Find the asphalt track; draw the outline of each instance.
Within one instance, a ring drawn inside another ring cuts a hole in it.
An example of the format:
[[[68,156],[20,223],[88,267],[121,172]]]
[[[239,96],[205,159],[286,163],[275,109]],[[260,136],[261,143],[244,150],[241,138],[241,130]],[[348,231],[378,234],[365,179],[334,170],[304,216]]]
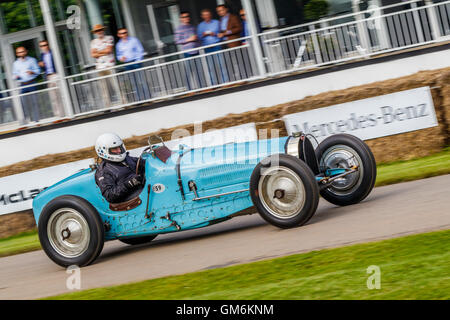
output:
[[[132,247],[116,241],[107,243],[99,259],[92,265],[81,269],[81,289],[106,286],[238,264],[324,248],[342,246],[354,243],[366,242],[435,230],[450,229],[450,175],[376,188],[363,203],[346,207],[336,207],[321,199],[318,211],[308,224],[299,228],[284,230],[269,225],[256,214],[237,218],[206,228],[169,235],[162,235],[149,244]],[[66,281],[69,276],[64,269],[56,265],[41,251],[0,258],[0,299],[30,299],[70,292],[66,287]]]

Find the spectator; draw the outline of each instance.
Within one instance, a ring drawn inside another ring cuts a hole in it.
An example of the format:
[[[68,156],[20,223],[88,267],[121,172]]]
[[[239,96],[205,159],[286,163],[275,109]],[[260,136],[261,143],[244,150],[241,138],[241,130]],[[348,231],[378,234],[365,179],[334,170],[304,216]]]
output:
[[[97,37],[91,41],[91,53],[92,57],[96,59],[96,69],[100,70],[112,67],[115,65],[115,61],[113,52],[114,44],[114,38],[109,35],[105,35],[105,27],[97,23],[93,28],[91,32]],[[111,74],[109,69],[105,71],[99,72],[99,74]]]
[[[203,9],[201,12],[201,17],[203,21],[198,25],[197,32],[198,39],[200,40],[202,46],[207,46],[221,42],[217,35],[220,33],[220,24],[218,20],[211,18],[213,17],[211,9]],[[205,49],[206,53],[212,52],[220,50],[220,46],[216,46]]]
[[[22,88],[20,92],[22,94],[29,93],[37,90],[36,79],[40,73],[40,69],[36,59],[28,56],[28,52],[26,48],[21,46],[16,49],[17,60],[13,64],[13,76],[15,80],[17,80]],[[37,102],[37,98],[35,94],[30,94],[21,97],[22,106],[24,111],[26,122],[33,121],[39,121],[40,117],[39,105]]]
[[[183,11],[180,15],[180,20],[181,24],[177,28],[175,32],[175,43],[181,46],[183,51],[191,49],[198,47],[198,38],[196,32],[195,27],[191,25],[190,20],[190,12]],[[189,57],[198,54],[198,51],[191,51],[184,54],[185,57]]]
[[[144,49],[140,41],[135,37],[129,36],[127,28],[119,28],[117,35],[120,39],[116,46],[116,56],[119,61],[123,63],[127,63],[124,70],[128,71],[138,69],[143,67],[141,62],[145,53]],[[150,99],[151,95],[147,83],[145,75],[145,71],[136,71],[134,72],[125,74],[124,77],[129,79],[133,88],[133,92],[136,92],[138,96],[133,100],[140,101]],[[134,64],[128,64],[134,62]]]
[[[181,46],[183,51],[193,49],[199,46],[197,33],[196,32],[195,27],[191,25],[190,20],[190,13],[185,11],[180,13],[180,20],[181,24],[177,28],[175,32],[175,43]],[[185,62],[187,84],[189,90],[201,87],[199,74],[201,67],[199,59],[190,59]],[[185,52],[184,55],[185,58],[189,58],[198,55],[199,52],[194,50],[194,51]]]
[[[116,54],[117,58],[120,62],[125,63],[135,62],[137,63],[125,66],[125,70],[131,70],[143,67],[142,66],[142,63],[138,62],[143,59],[144,55],[144,49],[141,43],[137,38],[129,36],[127,28],[119,28],[117,35],[120,39],[116,45]]]
[[[203,21],[199,24],[197,30],[197,34],[202,46],[212,45],[218,43],[221,41],[218,35],[220,32],[220,23],[217,19],[212,19],[213,17],[212,11],[209,9],[203,9],[201,12],[201,17]],[[215,54],[206,56],[208,69],[212,85],[217,85],[219,82],[219,78],[221,78],[221,81],[225,82],[226,76],[224,69],[223,71],[224,60],[222,54]],[[206,48],[205,51],[207,53],[215,52],[220,50],[222,46],[218,45],[217,46]],[[216,70],[216,66],[220,66],[218,71]]]
[[[114,75],[114,71],[108,68],[114,67],[115,61],[113,50],[114,50],[114,38],[109,35],[105,35],[105,27],[99,24],[93,26],[92,32],[96,38],[92,40],[90,45],[91,49],[91,56],[96,59],[96,69],[99,70],[98,74],[100,77]],[[114,77],[110,77],[99,80],[99,83],[101,88],[103,100],[105,107],[109,107],[112,104],[111,99],[112,94],[109,93],[108,82],[112,87],[114,92],[120,96],[119,88],[116,80]]]
[[[56,72],[56,68],[54,63],[53,54],[49,48],[48,41],[43,40],[39,42],[39,46],[41,51],[41,55],[39,65],[44,71],[45,77],[48,82],[48,88],[57,88],[58,86],[57,82],[58,76]],[[60,102],[58,98],[58,94],[56,89],[51,89],[49,93],[50,100],[54,117],[64,117],[64,111]]]
[[[247,37],[249,36],[248,23],[246,19],[246,14],[245,9],[241,9],[240,12],[240,17],[242,21],[242,32],[241,37]],[[247,43],[247,39],[246,38],[243,42],[243,43]]]
[[[242,25],[239,18],[235,15],[230,13],[228,9],[225,5],[219,5],[216,9],[219,16],[221,17],[220,22],[220,32],[218,35],[219,38],[225,41],[232,40],[240,38],[242,31]],[[232,42],[227,44],[227,48],[233,48],[241,45],[241,41]]]

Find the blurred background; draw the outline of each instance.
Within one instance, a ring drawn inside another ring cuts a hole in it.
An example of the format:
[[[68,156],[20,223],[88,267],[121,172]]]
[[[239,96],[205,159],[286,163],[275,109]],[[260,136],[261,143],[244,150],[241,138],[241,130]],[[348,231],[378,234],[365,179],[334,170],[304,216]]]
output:
[[[173,97],[266,78],[363,58],[367,59],[379,54],[448,41],[450,5],[448,1],[342,0],[279,1],[269,0],[231,0],[227,1],[203,0],[194,1],[122,0],[23,0],[19,1],[0,1],[0,104],[0,131],[8,131],[75,118]],[[231,14],[237,16],[239,21],[238,35],[239,41],[231,44],[224,38],[220,41],[199,39],[190,46],[177,43],[175,34],[180,26],[180,13],[187,11],[190,15],[190,24],[196,29],[202,21],[201,10],[210,8],[213,19],[218,19],[216,5],[226,4]],[[104,25],[106,35],[114,36],[114,45],[118,42],[118,28],[127,28],[129,36],[136,37],[143,47],[143,53],[135,70],[118,60],[106,67],[107,73],[98,71],[95,67],[96,60],[91,53],[91,40],[96,37],[90,30],[96,25]],[[15,50],[22,46],[26,48],[29,56],[41,61],[43,53],[39,43],[47,39],[52,55],[56,77],[46,77],[47,70],[41,66],[40,73],[25,89],[19,89],[22,83],[14,75]],[[38,104],[38,110],[31,110],[27,103]]]

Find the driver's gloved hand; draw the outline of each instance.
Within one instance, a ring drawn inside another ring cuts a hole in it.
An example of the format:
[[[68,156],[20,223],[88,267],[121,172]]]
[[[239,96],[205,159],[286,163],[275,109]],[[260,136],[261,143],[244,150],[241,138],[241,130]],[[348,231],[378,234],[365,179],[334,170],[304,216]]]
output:
[[[126,181],[125,184],[128,189],[133,189],[141,185],[143,181],[142,176],[138,175],[134,175]]]

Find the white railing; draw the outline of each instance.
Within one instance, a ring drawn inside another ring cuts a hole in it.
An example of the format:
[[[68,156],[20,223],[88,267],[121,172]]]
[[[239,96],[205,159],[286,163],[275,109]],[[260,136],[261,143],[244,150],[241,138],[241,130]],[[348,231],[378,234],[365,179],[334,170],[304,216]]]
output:
[[[413,0],[411,1],[367,10],[286,28],[269,31],[256,35],[257,44],[253,36],[146,59],[136,63],[128,63],[101,70],[95,70],[66,77],[74,109],[73,113],[78,116],[111,109],[115,109],[173,97],[280,74],[300,71],[305,69],[369,57],[412,47],[450,40],[450,1],[434,3]],[[2,91],[0,99],[0,124],[28,121],[35,117],[35,104],[39,105],[39,122],[45,122],[54,119],[56,107],[61,101],[59,88],[55,86],[50,87],[47,83],[39,83],[39,89],[28,93],[20,93],[24,87]],[[258,68],[255,51],[260,46],[264,61],[264,70]],[[222,49],[239,40],[242,45]]]
[[[443,2],[419,7],[413,2],[388,6],[389,10],[395,7],[410,5],[409,9],[383,14],[386,7],[367,10],[362,13],[371,15],[367,18],[358,20],[355,14],[347,15],[343,18],[354,21],[337,24],[333,24],[334,20],[329,19],[299,26],[288,28],[259,35],[262,43],[267,66],[267,72],[272,75],[296,71],[307,68],[316,67],[331,63],[335,63],[368,57],[406,48],[442,41],[449,40],[450,32],[448,24],[450,20],[450,1]]]
[[[247,42],[233,48],[223,49],[217,47],[236,42],[236,40],[224,42],[218,45],[212,45],[184,51],[172,54],[144,60],[137,63],[130,63],[102,70],[96,70],[68,77],[70,91],[75,104],[75,114],[85,114],[111,108],[115,109],[176,96],[198,91],[251,80],[256,77],[256,71],[253,59],[254,54],[248,38],[243,38],[238,40]]]
[[[19,122],[17,114],[20,114],[25,123],[19,123],[15,126],[26,126],[35,123],[43,123],[55,120],[64,116],[62,101],[60,91],[58,85],[58,81],[45,81],[31,84],[12,89],[0,91],[0,124],[4,125],[7,124]]]

